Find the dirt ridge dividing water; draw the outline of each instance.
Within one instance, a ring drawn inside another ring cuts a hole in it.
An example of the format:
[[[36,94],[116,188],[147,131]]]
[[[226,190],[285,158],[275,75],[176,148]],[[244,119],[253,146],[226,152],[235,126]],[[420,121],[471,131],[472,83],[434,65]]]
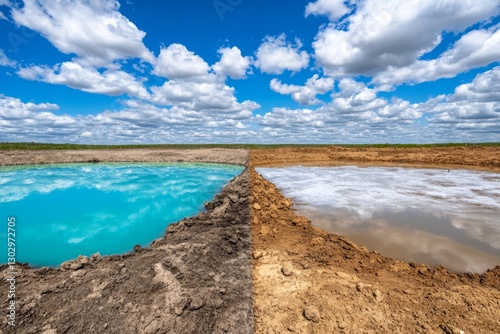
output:
[[[166,235],[154,241],[149,248],[136,247],[131,254],[102,257],[95,255],[66,262],[59,269],[49,268],[33,269],[26,266],[18,266],[16,282],[17,298],[16,328],[10,327],[5,315],[0,323],[0,333],[48,334],[71,333],[133,334],[140,333],[254,333],[251,262],[250,255],[251,245],[249,197],[249,174],[246,169],[242,174],[232,180],[214,200],[205,204],[207,210],[194,217],[185,219],[168,227]],[[7,291],[7,268],[3,265],[0,269],[1,291]],[[8,299],[2,298],[0,308],[6,312]]]

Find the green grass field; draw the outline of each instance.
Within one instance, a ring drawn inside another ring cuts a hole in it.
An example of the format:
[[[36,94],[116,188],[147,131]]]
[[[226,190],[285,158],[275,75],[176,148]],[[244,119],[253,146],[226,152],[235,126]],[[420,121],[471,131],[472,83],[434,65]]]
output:
[[[108,149],[138,149],[142,148],[157,149],[187,149],[210,148],[245,149],[269,149],[287,147],[325,147],[333,145],[346,147],[361,148],[368,148],[372,147],[379,148],[416,148],[425,147],[429,148],[436,147],[478,146],[500,146],[500,142],[494,143],[447,143],[425,144],[336,144],[272,144],[268,145],[260,144],[165,144],[143,145],[94,145],[72,144],[29,143],[5,143],[0,143],[0,150],[64,150],[69,149],[74,150],[91,149],[95,150]]]

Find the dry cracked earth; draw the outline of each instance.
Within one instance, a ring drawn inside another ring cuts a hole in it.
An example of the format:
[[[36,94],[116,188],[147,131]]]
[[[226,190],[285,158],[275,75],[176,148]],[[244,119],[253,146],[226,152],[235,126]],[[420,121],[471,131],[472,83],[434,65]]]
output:
[[[136,247],[130,254],[102,257],[97,254],[66,262],[59,268],[32,268],[19,264],[16,280],[17,301],[16,328],[7,324],[7,267],[0,267],[1,310],[0,333],[292,333],[498,333],[500,328],[500,265],[481,274],[452,272],[441,266],[431,267],[422,264],[400,262],[370,251],[344,237],[325,232],[311,225],[310,219],[295,214],[292,201],[284,197],[274,185],[255,172],[254,167],[302,164],[319,165],[379,165],[479,169],[500,173],[500,148],[486,147],[419,149],[349,149],[341,147],[322,148],[291,148],[271,150],[128,150],[106,151],[0,151],[0,165],[114,161],[196,161],[241,164],[248,167],[241,175],[232,180],[215,199],[205,205],[206,211],[169,226],[164,236],[145,248]]]

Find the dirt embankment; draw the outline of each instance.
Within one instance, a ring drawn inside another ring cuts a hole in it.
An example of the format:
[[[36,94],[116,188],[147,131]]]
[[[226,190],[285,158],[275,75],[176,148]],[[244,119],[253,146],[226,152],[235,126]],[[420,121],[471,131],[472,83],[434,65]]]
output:
[[[440,266],[432,267],[421,264],[400,262],[369,251],[364,247],[355,244],[346,238],[314,228],[309,220],[294,213],[291,200],[284,197],[274,185],[263,178],[251,168],[251,210],[252,224],[254,293],[256,333],[462,333],[497,333],[500,326],[500,266],[481,274],[456,274]],[[356,151],[333,148],[329,149],[288,149],[251,151],[250,166],[301,163],[305,161],[314,164],[339,164],[366,161],[366,151]],[[438,149],[420,157],[419,163],[428,165],[434,158],[439,161],[432,166],[457,165],[471,161],[477,166],[493,170],[499,167],[498,160],[500,149],[487,149],[485,155],[482,149],[453,150],[458,156]],[[407,160],[411,150],[381,150],[381,155],[391,161],[399,159]],[[369,163],[381,165],[374,157]],[[376,150],[369,150],[370,156],[377,155]],[[462,157],[457,153],[462,151],[466,152]]]
[[[63,333],[115,333],[119,334],[158,333],[254,333],[250,245],[249,172],[245,171],[231,182],[212,202],[206,204],[207,211],[195,217],[183,220],[169,227],[165,236],[153,242],[150,248],[145,249],[137,248],[133,254],[102,257],[98,256],[86,257],[64,264],[61,269],[43,269],[17,268],[17,324],[14,329],[7,325],[7,317],[2,317],[0,324],[0,333],[46,334]],[[0,270],[0,291],[7,291],[6,280],[7,271],[4,265]],[[2,298],[0,308],[7,311],[7,298]]]
[[[500,147],[484,147],[480,146],[458,147],[428,148],[348,148],[335,146],[324,148],[286,148],[270,150],[252,150],[252,163],[256,166],[279,166],[296,164],[307,165],[353,165],[400,166],[423,167],[458,168],[474,169],[500,172]]]
[[[60,150],[24,151],[0,151],[0,166],[59,163],[103,162],[200,162],[223,163],[245,165],[248,159],[248,151],[241,149],[117,149],[115,150]]]

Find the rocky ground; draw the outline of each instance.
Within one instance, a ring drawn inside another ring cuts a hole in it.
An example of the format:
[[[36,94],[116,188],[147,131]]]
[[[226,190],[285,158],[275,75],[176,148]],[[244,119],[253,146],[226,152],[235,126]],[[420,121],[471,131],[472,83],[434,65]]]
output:
[[[462,333],[498,333],[500,326],[500,266],[481,274],[456,274],[440,266],[432,267],[421,264],[400,262],[369,251],[345,238],[313,227],[307,218],[298,216],[294,213],[291,200],[284,197],[275,186],[251,169],[251,206],[253,246],[253,266],[256,333]],[[417,150],[419,155],[413,150],[354,150],[333,147],[326,149],[298,149],[256,150],[251,152],[250,167],[262,165],[302,164],[306,162],[317,165],[370,163],[378,165],[386,161],[396,166],[405,161],[414,161],[435,167],[456,166],[492,170],[500,167],[500,149],[469,148],[464,150],[456,149],[452,154],[442,150]]]
[[[43,269],[18,268],[17,279],[17,325],[14,329],[7,325],[7,319],[3,316],[0,325],[0,333],[47,334],[70,333],[128,334],[149,333],[254,333],[250,247],[249,204],[248,200],[249,184],[249,175],[246,171],[231,182],[212,202],[206,204],[207,211],[168,227],[165,237],[157,240],[147,249],[136,248],[132,255],[101,257],[97,255],[90,258],[83,257],[63,264],[60,269]],[[1,290],[7,291],[6,281],[7,271],[4,265],[0,270]],[[7,298],[2,298],[0,308],[7,310]]]

